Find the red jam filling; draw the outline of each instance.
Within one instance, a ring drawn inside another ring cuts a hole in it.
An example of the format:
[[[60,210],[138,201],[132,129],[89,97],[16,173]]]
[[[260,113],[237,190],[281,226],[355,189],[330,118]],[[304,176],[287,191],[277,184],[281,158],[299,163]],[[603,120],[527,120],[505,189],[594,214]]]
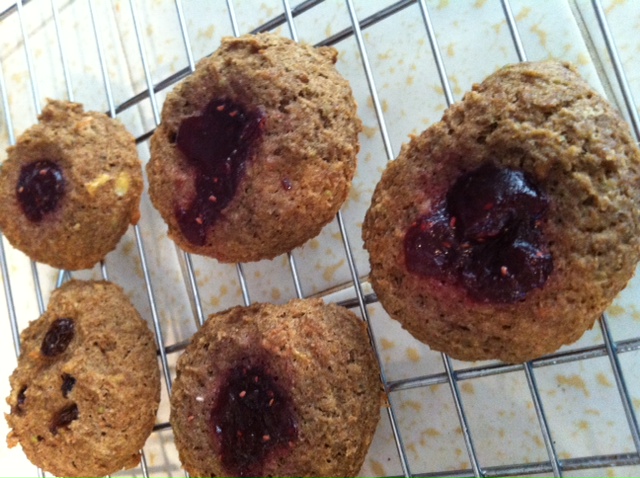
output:
[[[206,232],[216,222],[222,211],[233,198],[252,152],[261,138],[264,124],[264,116],[258,109],[251,110],[240,104],[227,99],[215,99],[209,103],[201,115],[186,118],[181,122],[175,140],[178,148],[189,162],[196,170],[195,186],[196,196],[187,207],[176,207],[175,214],[180,228],[185,237],[194,245],[204,245],[206,240]]]
[[[262,365],[245,366],[239,365],[228,372],[210,415],[210,422],[214,437],[220,445],[221,462],[231,476],[263,476],[261,472],[267,459],[288,451],[299,435],[292,400],[288,393],[274,376],[269,373]]]
[[[553,270],[553,260],[540,226],[549,205],[548,199],[527,174],[521,171],[486,164],[461,176],[429,214],[417,218],[406,233],[404,241],[406,267],[412,273],[451,282],[463,286],[473,300],[490,303],[511,303],[523,300],[531,290],[542,287]]]

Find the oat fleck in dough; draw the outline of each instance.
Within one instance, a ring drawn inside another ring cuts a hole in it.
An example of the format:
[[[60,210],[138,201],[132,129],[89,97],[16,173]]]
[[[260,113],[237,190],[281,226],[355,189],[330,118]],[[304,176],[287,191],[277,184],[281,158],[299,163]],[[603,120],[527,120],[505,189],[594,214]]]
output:
[[[116,247],[129,224],[135,224],[139,217],[139,204],[143,187],[142,170],[133,136],[117,121],[101,113],[85,112],[81,104],[49,100],[39,117],[39,123],[26,130],[18,139],[16,145],[8,148],[8,156],[0,171],[0,228],[11,244],[34,260],[59,268],[73,270],[90,268]]]
[[[102,476],[136,466],[140,459],[139,452],[153,428],[160,399],[160,380],[153,334],[119,286],[108,282],[77,281],[73,280],[53,292],[46,312],[21,333],[22,348],[17,367],[10,378],[11,394],[7,399],[11,412],[5,416],[11,431],[7,437],[8,446],[20,445],[32,463],[57,476],[77,477],[86,476]]]
[[[316,48],[266,33],[223,39],[219,49],[199,63],[194,73],[168,95],[163,107],[161,124],[151,139],[151,159],[147,166],[151,200],[168,225],[169,235],[185,251],[213,257],[223,262],[254,261],[271,258],[291,250],[320,233],[322,227],[332,220],[347,197],[356,166],[356,156],[359,150],[358,135],[362,128],[349,84],[336,70],[337,51],[330,47]]]
[[[380,417],[381,387],[378,367],[363,322],[347,309],[331,304],[326,306],[320,299],[292,300],[286,305],[255,304],[249,307],[237,307],[212,315],[194,337],[179,361],[171,401],[171,420],[181,461],[191,476],[355,476],[361,468]]]
[[[640,255],[640,154],[628,127],[615,110],[580,77],[574,67],[562,62],[549,61],[511,65],[496,71],[445,112],[443,119],[404,145],[398,158],[389,164],[377,186],[363,226],[363,238],[370,255],[372,285],[386,311],[416,337],[435,349],[462,360],[500,359],[507,362],[521,362],[544,355],[580,338],[631,279]]]

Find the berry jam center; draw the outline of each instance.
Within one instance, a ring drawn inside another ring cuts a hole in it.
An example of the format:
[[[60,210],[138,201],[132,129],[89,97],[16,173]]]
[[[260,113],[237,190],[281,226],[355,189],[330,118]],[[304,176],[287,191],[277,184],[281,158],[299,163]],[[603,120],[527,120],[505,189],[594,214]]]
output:
[[[297,439],[298,431],[291,398],[279,383],[261,366],[237,366],[229,372],[211,413],[211,424],[214,436],[219,443],[222,463],[231,476],[262,476],[261,471],[267,459],[289,449],[292,443]]]
[[[73,320],[69,318],[61,318],[52,322],[45,336],[41,345],[41,353],[48,357],[54,357],[63,353],[67,348],[74,336],[75,332],[75,325]]]
[[[181,122],[176,137],[177,147],[196,170],[195,188],[196,196],[187,207],[176,207],[175,214],[180,228],[185,237],[194,245],[203,245],[206,240],[206,232],[215,223],[221,212],[235,195],[237,187],[244,174],[246,163],[261,136],[265,119],[260,111],[248,109],[228,99],[217,99],[210,102],[200,116],[188,117]]]
[[[17,198],[24,213],[31,222],[38,222],[42,220],[46,214],[55,210],[64,194],[65,188],[65,181],[62,171],[57,164],[48,160],[41,160],[25,165],[21,169],[16,191]]]
[[[553,260],[540,226],[548,208],[549,201],[529,176],[521,171],[485,164],[479,168],[463,175],[455,182],[446,195],[429,214],[419,217],[406,232],[404,243],[406,268],[415,274],[449,281],[463,286],[474,300],[483,302],[510,303],[523,300],[529,291],[543,286],[553,269]]]

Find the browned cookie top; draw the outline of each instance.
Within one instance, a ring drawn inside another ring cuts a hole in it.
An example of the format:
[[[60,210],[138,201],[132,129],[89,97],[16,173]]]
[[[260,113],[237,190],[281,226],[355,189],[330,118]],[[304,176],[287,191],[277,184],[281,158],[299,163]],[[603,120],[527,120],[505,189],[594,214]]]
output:
[[[85,112],[81,104],[49,100],[39,117],[39,123],[26,130],[18,139],[15,146],[8,148],[8,157],[0,170],[0,228],[12,245],[33,259],[60,268],[75,270],[91,267],[114,249],[130,223],[136,223],[139,217],[139,204],[143,186],[142,171],[134,139],[119,122],[101,113]]]
[[[70,281],[53,292],[46,312],[23,331],[21,337],[22,348],[17,367],[10,378],[12,389],[7,401],[12,410],[6,417],[11,431],[7,439],[9,446],[21,445],[28,458],[36,465],[58,476],[102,476],[136,465],[140,459],[138,451],[143,446],[153,427],[160,398],[160,382],[153,334],[120,288],[109,282]]]
[[[495,358],[515,362],[534,358],[575,340],[589,327],[631,278],[640,254],[640,154],[625,122],[568,64],[552,61],[509,65],[490,76],[445,112],[443,118],[404,146],[398,158],[389,164],[377,187],[363,227],[364,244],[371,256],[371,281],[385,309],[417,338],[458,358],[470,360]]]
[[[147,167],[152,202],[168,224],[170,237],[187,251],[214,257],[223,262],[251,261],[274,257],[290,250],[316,235],[335,215],[347,196],[355,169],[359,145],[357,135],[361,129],[350,87],[335,69],[337,50],[328,47],[314,48],[269,33],[224,39],[219,49],[198,64],[196,71],[167,96],[162,113],[162,122],[151,139],[151,159]]]
[[[362,465],[378,421],[380,412],[380,384],[379,371],[363,322],[348,310],[335,305],[324,305],[320,299],[292,301],[285,305],[256,304],[249,307],[238,307],[213,315],[195,335],[179,361],[171,401],[171,422],[182,463],[191,476],[355,476]]]

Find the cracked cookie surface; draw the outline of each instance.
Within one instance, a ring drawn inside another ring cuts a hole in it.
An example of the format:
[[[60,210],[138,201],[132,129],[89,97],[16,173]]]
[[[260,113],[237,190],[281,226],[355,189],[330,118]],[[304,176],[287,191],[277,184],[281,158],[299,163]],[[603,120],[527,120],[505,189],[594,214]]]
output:
[[[139,217],[139,205],[143,187],[142,170],[133,136],[117,121],[101,113],[85,112],[81,104],[63,101],[49,100],[39,117],[39,122],[20,135],[15,146],[8,148],[8,157],[0,170],[0,228],[11,244],[34,260],[59,268],[71,270],[90,268],[115,248],[128,226],[137,222]]]
[[[292,300],[284,305],[257,304],[247,307],[237,307],[212,315],[195,335],[179,360],[171,401],[171,422],[183,466],[193,476],[354,476],[360,470],[380,417],[381,395],[379,369],[363,322],[347,309],[315,299]]]
[[[102,476],[135,466],[140,461],[139,452],[153,428],[160,398],[160,380],[153,334],[128,299],[120,287],[108,282],[87,282],[72,280],[53,292],[46,312],[21,333],[21,352],[16,369],[10,377],[11,393],[7,399],[11,412],[5,415],[11,431],[7,439],[9,446],[20,444],[32,463],[58,476]]]
[[[509,362],[523,362],[553,351],[578,339],[594,322],[633,276],[640,254],[640,154],[628,126],[608,102],[598,95],[569,64],[550,61],[509,65],[491,75],[446,111],[442,119],[404,145],[398,158],[388,165],[375,191],[363,227],[363,239],[370,256],[372,284],[385,310],[418,339],[461,360],[499,359]],[[493,169],[494,180],[481,180]],[[421,258],[433,264],[415,262]],[[499,179],[512,174],[513,180]]]
[[[330,47],[313,48],[270,33],[223,39],[219,49],[199,63],[194,73],[167,95],[162,112],[162,122],[151,139],[151,159],[147,167],[152,202],[167,224],[169,236],[184,250],[218,259],[223,262],[258,261],[287,252],[319,234],[323,226],[333,219],[348,195],[356,166],[356,156],[359,150],[358,134],[362,129],[349,83],[336,71],[337,51]]]

